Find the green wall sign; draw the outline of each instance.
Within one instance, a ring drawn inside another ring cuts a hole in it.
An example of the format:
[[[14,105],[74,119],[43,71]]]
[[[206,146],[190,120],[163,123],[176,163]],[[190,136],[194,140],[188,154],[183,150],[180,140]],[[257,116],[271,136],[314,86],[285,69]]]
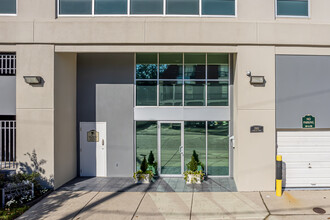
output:
[[[315,128],[315,117],[314,117],[311,115],[307,115],[303,117],[302,120],[302,127],[305,128]]]

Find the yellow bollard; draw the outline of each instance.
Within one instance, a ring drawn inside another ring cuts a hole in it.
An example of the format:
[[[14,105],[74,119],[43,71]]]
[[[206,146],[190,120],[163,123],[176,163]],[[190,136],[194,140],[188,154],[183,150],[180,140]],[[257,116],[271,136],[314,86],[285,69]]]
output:
[[[277,155],[276,158],[276,196],[281,197],[282,195],[282,157],[281,155]]]

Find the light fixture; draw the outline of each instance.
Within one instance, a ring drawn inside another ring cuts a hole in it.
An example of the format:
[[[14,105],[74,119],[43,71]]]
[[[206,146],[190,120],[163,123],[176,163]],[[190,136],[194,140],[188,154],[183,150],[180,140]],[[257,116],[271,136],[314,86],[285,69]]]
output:
[[[42,80],[43,79],[39,76],[23,76],[26,83],[31,85],[40,84],[41,84]]]
[[[252,76],[252,75],[251,71],[247,71],[246,74],[249,78],[250,76],[250,84],[263,84],[265,83],[265,79],[264,76]]]
[[[264,84],[265,82],[264,76],[250,76],[250,84]]]

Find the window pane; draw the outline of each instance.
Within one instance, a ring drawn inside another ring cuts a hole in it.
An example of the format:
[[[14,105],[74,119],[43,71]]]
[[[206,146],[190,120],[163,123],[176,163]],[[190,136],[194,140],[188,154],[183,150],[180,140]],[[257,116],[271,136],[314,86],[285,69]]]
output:
[[[207,78],[210,79],[228,79],[229,74],[228,55],[229,54],[208,54],[208,59],[207,57],[208,63],[207,67],[208,69]]]
[[[160,81],[159,84],[159,105],[162,106],[182,106],[182,81]]]
[[[183,65],[183,54],[181,53],[161,53],[159,58],[160,60],[160,68],[159,72],[160,76],[160,79],[182,79]]]
[[[131,14],[163,14],[163,0],[131,0]]]
[[[187,106],[204,106],[205,104],[205,82],[187,81],[185,82],[184,95],[184,105]]]
[[[0,0],[0,14],[16,14],[16,0]]]
[[[205,68],[206,58],[206,54],[185,54],[184,57],[185,68],[184,69],[184,75],[185,79],[205,79]]]
[[[67,14],[71,15],[76,14],[92,14],[92,0],[60,0],[60,14]]]
[[[235,15],[235,0],[202,0],[202,14],[205,15]]]
[[[195,150],[198,156],[199,162],[200,160],[199,169],[203,170],[206,164],[205,156],[206,154],[206,130],[205,121],[188,121],[184,123],[184,158],[185,170],[187,170],[187,165],[191,160],[192,155],[194,150]]]
[[[95,0],[95,14],[127,14],[127,0]]]
[[[207,97],[208,95],[207,105],[210,106],[228,106],[228,82],[208,82],[207,93],[208,91]]]
[[[157,81],[137,81],[136,84],[136,105],[139,106],[157,106]]]
[[[136,166],[137,170],[139,170],[141,165],[141,163],[145,155],[147,160],[151,150],[153,154],[155,159],[155,162],[157,162],[158,155],[157,146],[157,122],[155,121],[137,121],[136,124]]]
[[[225,121],[209,121],[208,124],[208,175],[229,175],[229,122]]]
[[[157,53],[137,53],[136,56],[136,79],[157,79]]]
[[[187,15],[198,15],[199,13],[199,0],[166,0],[166,14]]]
[[[277,0],[277,15],[300,16],[308,16],[308,0]]]

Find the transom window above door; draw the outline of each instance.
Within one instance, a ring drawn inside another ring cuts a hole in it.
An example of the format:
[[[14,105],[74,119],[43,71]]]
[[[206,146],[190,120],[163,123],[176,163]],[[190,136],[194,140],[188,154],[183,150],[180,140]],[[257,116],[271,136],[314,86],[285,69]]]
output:
[[[63,15],[67,16],[70,15],[75,16],[79,15],[90,16],[129,15],[162,16],[174,16],[178,15],[197,16],[236,16],[236,0],[58,0],[58,12],[59,16]]]
[[[276,0],[276,15],[279,17],[308,17],[309,15],[309,0]]]
[[[229,82],[230,76],[229,69],[229,54],[209,53],[137,53],[136,56],[135,80],[136,84],[136,106],[229,106]]]

